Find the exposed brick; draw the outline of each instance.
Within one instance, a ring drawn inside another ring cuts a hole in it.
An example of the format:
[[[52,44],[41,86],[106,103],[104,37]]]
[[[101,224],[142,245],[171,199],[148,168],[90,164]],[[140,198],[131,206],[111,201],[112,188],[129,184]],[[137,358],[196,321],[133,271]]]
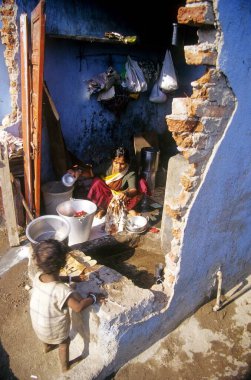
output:
[[[5,5],[14,5],[15,4],[15,0],[2,0],[2,4]]]
[[[202,171],[202,167],[201,163],[192,163],[194,164],[190,164],[188,168],[187,173],[190,177],[199,176],[200,176]]]
[[[196,45],[198,46],[186,46],[184,47],[186,63],[190,65],[205,65],[216,66],[217,54],[216,50],[212,47],[204,50],[200,49],[200,45]]]
[[[12,9],[8,9],[2,8],[0,10],[0,14],[5,17],[13,17],[14,15],[14,11]]]
[[[221,105],[226,105],[234,107],[235,103],[235,99],[231,90],[227,87],[226,83],[225,85],[218,85],[207,89],[208,99],[209,101],[216,102],[216,104]]]
[[[12,58],[14,54],[13,49],[12,50],[8,49],[7,48],[4,52],[4,56],[6,59],[6,64],[8,59],[12,59]],[[12,64],[12,63],[13,62],[9,63]]]
[[[179,210],[175,210],[170,207],[169,205],[165,205],[165,210],[166,214],[172,218],[179,219],[180,219],[181,215],[181,212]]]
[[[7,28],[8,28],[9,20],[6,18],[2,18],[2,32],[4,32],[4,29]]]
[[[171,231],[174,238],[176,238],[178,240],[180,239],[182,234],[181,229],[174,229],[174,227]],[[177,262],[176,260],[175,262]],[[178,258],[177,259],[178,261]]]
[[[183,24],[195,26],[210,25],[214,25],[215,18],[214,15],[212,5],[208,3],[203,3],[202,5],[181,7],[178,9],[178,13],[177,18],[179,24]]]
[[[224,106],[212,105],[207,105],[199,104],[195,109],[195,114],[200,117],[215,117],[217,118],[224,117],[229,110],[228,107]]]
[[[186,132],[201,131],[203,130],[203,126],[197,118],[179,118],[172,115],[167,115],[166,118],[167,125],[170,132],[178,132],[176,133]]]
[[[174,98],[172,101],[172,114],[183,115],[187,115],[187,107],[190,101],[190,98]]]
[[[184,190],[189,192],[193,189],[194,185],[194,183],[192,179],[188,177],[183,175],[182,177],[181,175],[180,181],[184,188]]]
[[[216,69],[207,69],[205,73],[205,74],[195,81],[194,80],[191,84],[193,87],[200,88],[203,84],[208,83],[210,83],[212,81],[212,77],[215,70]]]
[[[229,107],[227,106],[218,105],[218,104],[206,101],[204,99],[196,98],[197,99],[192,98],[189,104],[188,109],[188,116],[193,118],[194,117],[200,118],[203,117],[214,117],[219,118],[225,116],[229,109]]]
[[[8,41],[8,36],[7,35],[3,35],[2,34],[1,39],[3,45],[7,45]]]
[[[183,147],[183,148],[187,148],[192,147],[193,143],[193,139],[191,135],[187,133],[173,133],[172,136],[174,139],[177,145]]]
[[[1,34],[1,38],[2,42],[6,47],[4,51],[5,63],[8,71],[10,83],[11,109],[11,113],[3,119],[2,123],[5,128],[9,125],[17,122],[18,118],[20,119],[21,113],[18,107],[18,86],[17,82],[18,74],[19,70],[18,63],[16,56],[18,49],[19,44],[17,26],[16,18],[17,12],[17,6],[15,0],[2,0],[2,6],[0,9],[0,17],[2,24]]]
[[[197,118],[196,112],[197,106],[201,104],[204,104],[205,102],[205,100],[200,98],[191,98],[189,103],[188,104],[187,110],[188,116],[193,118],[194,117],[196,116]]]
[[[184,215],[189,203],[190,203],[191,199],[191,193],[188,191],[184,190],[183,189],[177,198],[176,197],[176,202],[179,204],[180,208],[180,213],[182,217]]]
[[[208,97],[207,89],[205,88],[202,88],[198,89],[193,89],[193,94],[191,96],[192,99],[200,98],[206,100]]]
[[[172,286],[173,285],[175,280],[175,276],[167,270],[167,272],[165,276],[165,281],[167,282],[168,286]]]
[[[182,152],[182,153],[184,157],[189,163],[189,164],[194,163],[201,163],[208,158],[208,157],[211,153],[212,150],[211,149],[198,151],[200,150],[194,148],[194,149],[187,150]]]

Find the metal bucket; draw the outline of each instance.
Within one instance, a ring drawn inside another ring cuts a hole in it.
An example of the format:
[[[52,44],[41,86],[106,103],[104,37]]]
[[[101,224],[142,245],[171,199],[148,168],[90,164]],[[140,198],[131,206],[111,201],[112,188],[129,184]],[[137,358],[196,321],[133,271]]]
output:
[[[149,193],[152,195],[153,194],[155,189],[156,173],[154,172],[146,171],[142,171],[141,173],[141,177],[145,179],[147,183]]]
[[[68,242],[68,238],[70,231],[70,225],[68,221],[59,216],[55,215],[44,215],[46,216],[41,216],[33,220],[27,225],[26,230],[26,235],[29,241],[34,245],[35,245],[41,241],[49,239],[54,239],[63,242],[67,244]]]
[[[159,160],[160,150],[156,148],[150,147],[145,147],[141,149],[141,168],[142,172],[157,172],[159,164]]]
[[[58,205],[56,209],[58,214],[69,222],[71,229],[69,236],[69,246],[87,241],[89,238],[94,217],[95,213],[97,210],[97,206],[92,202],[88,200],[73,199],[63,202]],[[87,213],[84,217],[80,217],[74,216],[77,212],[78,213],[83,211]]]
[[[64,201],[69,200],[72,196],[73,191],[74,187],[70,187],[70,188],[63,185],[61,181],[54,181],[46,183],[42,186],[42,188],[43,197],[45,209],[45,213],[49,215],[57,215],[57,213],[56,209],[57,205],[63,202]]]

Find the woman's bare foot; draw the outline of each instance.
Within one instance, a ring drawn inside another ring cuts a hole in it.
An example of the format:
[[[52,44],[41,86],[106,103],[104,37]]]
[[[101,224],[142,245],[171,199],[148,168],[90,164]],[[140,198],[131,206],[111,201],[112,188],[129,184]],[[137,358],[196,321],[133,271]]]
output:
[[[101,219],[105,216],[106,212],[105,210],[100,208],[101,209],[98,209],[95,215],[96,218]]]

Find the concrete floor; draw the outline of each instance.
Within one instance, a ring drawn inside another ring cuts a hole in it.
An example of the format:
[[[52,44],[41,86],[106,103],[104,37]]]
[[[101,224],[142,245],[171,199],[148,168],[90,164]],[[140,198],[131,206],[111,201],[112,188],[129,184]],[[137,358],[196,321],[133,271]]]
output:
[[[122,367],[117,373],[110,377],[110,379],[117,380],[218,380],[251,380],[251,275],[222,297],[223,302],[219,311],[213,312],[214,300],[203,306],[193,315],[182,323],[178,328]]]

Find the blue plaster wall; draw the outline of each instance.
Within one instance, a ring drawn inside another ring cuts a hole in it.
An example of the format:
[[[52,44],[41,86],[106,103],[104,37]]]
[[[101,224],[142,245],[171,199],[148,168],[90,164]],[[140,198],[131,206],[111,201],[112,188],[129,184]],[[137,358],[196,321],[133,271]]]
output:
[[[103,160],[102,153],[103,147],[108,149],[115,144],[128,143],[132,144],[133,135],[137,132],[153,129],[159,133],[163,133],[166,129],[165,118],[170,103],[158,105],[148,102],[149,93],[141,94],[139,100],[130,101],[125,111],[123,111],[120,118],[117,117],[98,102],[95,95],[89,96],[87,89],[87,81],[97,74],[106,71],[110,64],[120,73],[126,60],[127,55],[131,49],[111,46],[91,46],[73,41],[54,40],[48,39],[46,43],[45,78],[60,116],[63,132],[68,148],[79,157],[88,161],[93,157]],[[78,58],[80,49],[83,55],[81,63]],[[135,52],[132,57],[139,58],[141,53]]]
[[[218,0],[219,19],[223,34],[223,43],[220,51],[218,65],[226,76],[237,99],[237,108],[228,126],[224,136],[215,149],[204,180],[199,190],[188,217],[181,252],[180,270],[177,279],[174,297],[171,305],[170,312],[175,312],[172,308],[176,309],[177,314],[187,314],[205,300],[213,289],[216,271],[221,268],[223,275],[223,288],[226,290],[240,281],[245,279],[245,274],[250,273],[251,265],[251,150],[251,134],[250,130],[251,120],[251,25],[251,3],[244,0]],[[182,304],[182,311],[178,306]]]
[[[86,89],[86,81],[95,75],[105,71],[111,64],[120,73],[128,54],[135,59],[143,58],[161,62],[164,58],[165,50],[170,44],[171,35],[167,25],[162,26],[166,36],[166,45],[160,49],[155,48],[161,35],[156,32],[156,44],[147,49],[140,47],[85,43],[77,41],[46,38],[45,49],[45,63],[44,76],[53,99],[60,116],[61,125],[67,148],[80,159],[86,162],[99,162],[108,155],[111,148],[122,143],[133,152],[133,135],[145,131],[156,131],[160,141],[165,150],[164,154],[174,154],[175,144],[166,126],[165,115],[171,113],[171,104],[173,96],[184,96],[188,95],[191,79],[200,77],[202,68],[184,66],[184,57],[173,48],[173,57],[181,88],[168,96],[168,100],[165,104],[157,105],[148,101],[151,88],[145,93],[141,94],[139,100],[130,102],[120,118],[116,118],[114,114],[98,103],[95,96],[89,98]],[[139,25],[127,22],[122,9],[120,14],[107,4],[97,1],[88,1],[82,2],[78,0],[70,1],[46,0],[46,33],[61,34],[104,36],[105,31],[116,31],[125,35],[131,35],[138,32]],[[18,0],[19,14],[26,11],[29,15],[37,2],[32,0],[28,1]],[[79,57],[80,51],[83,56],[81,63]],[[140,26],[146,28],[144,21]]]
[[[7,67],[6,68],[4,57],[5,45],[3,45],[0,40],[0,84],[1,82],[0,91],[0,123],[2,123],[3,118],[11,112],[11,108],[10,89],[10,84]]]

